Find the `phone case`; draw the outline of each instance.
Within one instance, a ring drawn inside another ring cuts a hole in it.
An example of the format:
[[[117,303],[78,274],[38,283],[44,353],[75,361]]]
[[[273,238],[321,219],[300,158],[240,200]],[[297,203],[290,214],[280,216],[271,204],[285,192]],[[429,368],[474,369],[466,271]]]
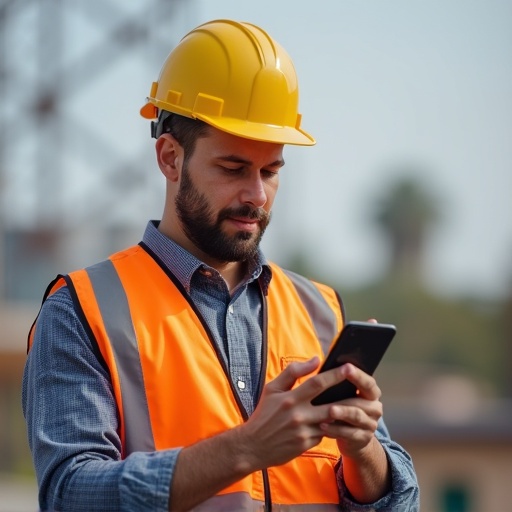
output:
[[[347,363],[353,364],[368,374],[373,375],[397,331],[395,325],[364,322],[349,322],[345,326],[321,367],[320,372],[329,370]],[[350,382],[346,380],[326,390],[312,400],[312,405],[317,405],[339,401],[357,396],[357,388]]]

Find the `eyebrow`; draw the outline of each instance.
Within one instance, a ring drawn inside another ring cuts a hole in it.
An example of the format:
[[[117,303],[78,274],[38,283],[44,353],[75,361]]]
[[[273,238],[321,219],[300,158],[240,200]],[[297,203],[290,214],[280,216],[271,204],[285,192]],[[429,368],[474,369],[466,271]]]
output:
[[[226,161],[236,163],[243,164],[248,166],[253,165],[253,162],[245,159],[239,156],[233,154],[231,155],[226,155],[217,157],[218,160]],[[285,163],[284,159],[279,159],[264,166],[265,167],[284,167]]]

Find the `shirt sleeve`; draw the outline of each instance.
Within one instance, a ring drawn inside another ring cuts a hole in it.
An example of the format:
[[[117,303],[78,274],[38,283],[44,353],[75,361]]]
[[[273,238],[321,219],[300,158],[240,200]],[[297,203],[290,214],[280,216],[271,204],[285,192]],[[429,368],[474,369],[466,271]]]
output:
[[[389,511],[396,512],[419,512],[419,489],[416,476],[411,457],[400,445],[391,440],[388,430],[383,421],[381,420],[375,435],[380,442],[384,449],[390,465],[392,484],[390,492],[375,503],[367,504],[361,504],[353,501],[343,479],[343,472],[342,459],[337,473],[338,485],[341,498],[341,510],[349,512]]]
[[[118,424],[117,409],[108,373],[95,355],[92,343],[76,314],[68,289],[62,288],[44,302],[37,322],[33,345],[29,353],[23,378],[22,397],[23,409],[27,424],[29,443],[32,452],[39,488],[39,505],[41,510],[80,511],[168,511],[170,486],[179,450],[175,449],[147,453],[135,452],[122,461]]]

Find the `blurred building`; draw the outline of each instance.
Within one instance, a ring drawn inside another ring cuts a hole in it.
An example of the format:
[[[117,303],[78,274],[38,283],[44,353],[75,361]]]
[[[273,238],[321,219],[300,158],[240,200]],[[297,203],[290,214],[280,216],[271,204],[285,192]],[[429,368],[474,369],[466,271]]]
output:
[[[453,426],[440,424],[433,421],[423,421],[426,417],[416,416],[411,410],[406,417],[402,416],[397,423],[392,419],[390,427],[395,439],[407,448],[413,459],[420,484],[422,512],[505,512],[512,502],[512,403],[499,407],[492,416],[492,420],[500,419],[497,424],[479,419],[461,426]]]
[[[393,438],[405,447],[412,456],[420,484],[421,512],[506,512],[512,500],[512,399],[494,399],[476,382],[469,377],[442,372],[437,367],[412,367],[402,369],[394,367],[388,369],[391,375],[380,381],[387,393],[384,398],[384,407],[386,422]]]

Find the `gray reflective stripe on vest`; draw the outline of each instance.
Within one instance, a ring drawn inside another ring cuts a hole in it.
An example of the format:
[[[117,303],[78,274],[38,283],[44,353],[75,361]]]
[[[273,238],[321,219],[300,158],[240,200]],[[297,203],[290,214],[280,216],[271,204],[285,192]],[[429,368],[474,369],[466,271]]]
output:
[[[252,499],[248,493],[241,492],[218,495],[209,499],[191,510],[191,512],[224,512],[228,511],[247,512],[263,512],[265,507],[263,502]],[[283,505],[272,503],[272,512],[339,512],[341,508],[337,504],[307,504]]]
[[[293,283],[297,292],[311,319],[325,355],[329,350],[332,342],[338,331],[336,316],[317,287],[309,279],[288,270],[283,270]]]
[[[87,268],[86,271],[90,279],[108,337],[113,350],[120,382],[124,415],[125,437],[125,449],[127,454],[137,451],[154,451],[155,447],[151,425],[137,341],[125,291],[115,268],[110,259]]]

